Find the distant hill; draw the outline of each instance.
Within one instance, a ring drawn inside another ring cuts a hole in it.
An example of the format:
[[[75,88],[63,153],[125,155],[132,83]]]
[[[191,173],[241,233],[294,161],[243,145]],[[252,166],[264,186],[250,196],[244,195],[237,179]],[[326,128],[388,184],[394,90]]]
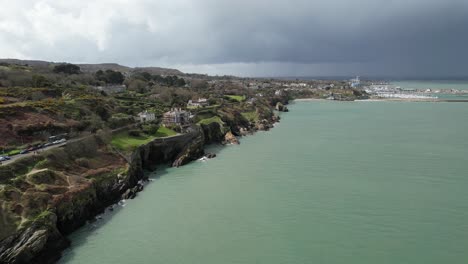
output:
[[[10,59],[0,59],[0,63],[16,64],[21,65],[27,65],[32,66],[45,67],[51,64],[51,62],[36,60],[28,60]]]
[[[123,72],[131,72],[132,68],[114,63],[103,63],[99,64],[77,64],[83,72],[95,72],[99,70],[105,71],[106,70],[111,70]]]
[[[119,71],[124,73],[141,72],[147,72],[154,75],[184,75],[184,73],[176,69],[163,68],[159,67],[138,67],[134,68],[126,66],[121,65],[116,63],[101,63],[99,64],[75,64],[80,67],[81,71],[89,73],[95,72],[99,70],[110,70]],[[51,62],[36,60],[30,60],[8,59],[0,59],[0,63],[16,64],[21,65],[27,65],[35,67],[48,67],[52,65],[61,64],[65,62]]]
[[[184,75],[184,73],[176,69],[163,68],[157,67],[137,67],[133,69],[133,72],[147,72],[154,75]]]

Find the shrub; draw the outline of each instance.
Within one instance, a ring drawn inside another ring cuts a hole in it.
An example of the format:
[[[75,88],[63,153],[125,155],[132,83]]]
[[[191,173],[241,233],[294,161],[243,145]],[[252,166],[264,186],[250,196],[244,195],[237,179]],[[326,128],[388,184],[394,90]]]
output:
[[[79,74],[80,72],[80,67],[76,65],[67,63],[64,64],[56,65],[53,70],[56,73],[75,74]]]
[[[111,142],[112,138],[112,132],[109,130],[105,129],[101,129],[97,131],[97,137],[99,141],[103,144],[109,144]]]
[[[76,142],[67,143],[65,150],[68,155],[75,158],[80,157],[93,157],[96,155],[97,151],[97,143],[95,138],[93,137],[88,137],[81,140],[75,141]]]
[[[90,163],[88,159],[86,158],[79,158],[75,160],[77,161],[76,162],[79,166],[87,168],[90,168]]]
[[[141,132],[142,131],[138,130],[134,129],[135,130],[131,130],[127,133],[131,136],[136,137],[140,136]]]
[[[143,131],[146,133],[151,135],[156,133],[158,131],[159,127],[157,124],[147,124],[149,125],[144,125],[143,127]]]

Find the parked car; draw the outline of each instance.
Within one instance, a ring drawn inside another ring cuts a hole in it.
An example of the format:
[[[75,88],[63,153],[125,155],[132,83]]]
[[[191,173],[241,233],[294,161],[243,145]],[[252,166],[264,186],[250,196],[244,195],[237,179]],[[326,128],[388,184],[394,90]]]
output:
[[[59,143],[65,143],[67,141],[64,137],[63,139],[58,140]]]
[[[48,147],[54,144],[50,142],[48,143],[46,143],[42,146],[44,147]]]
[[[20,154],[25,154],[29,152],[30,151],[26,149],[21,151],[20,150]]]
[[[6,161],[12,159],[10,157],[6,156],[0,156],[0,161]]]

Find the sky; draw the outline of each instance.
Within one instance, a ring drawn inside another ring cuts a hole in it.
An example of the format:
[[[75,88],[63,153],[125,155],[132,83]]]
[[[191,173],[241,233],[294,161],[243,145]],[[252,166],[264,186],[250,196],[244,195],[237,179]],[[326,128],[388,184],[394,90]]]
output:
[[[0,0],[0,58],[36,59],[61,62],[86,63],[113,62],[129,66],[155,66],[176,68],[185,72],[218,75],[259,76],[352,76],[435,77],[468,76],[468,0],[290,0],[286,1],[264,0],[50,0]]]

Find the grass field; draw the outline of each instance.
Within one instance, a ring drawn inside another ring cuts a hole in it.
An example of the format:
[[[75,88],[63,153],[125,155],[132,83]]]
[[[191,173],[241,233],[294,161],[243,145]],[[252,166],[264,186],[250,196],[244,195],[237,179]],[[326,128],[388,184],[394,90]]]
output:
[[[245,99],[245,96],[235,95],[226,95],[226,97],[233,99],[239,102],[241,102],[245,101],[246,97]]]
[[[158,130],[155,135],[155,137],[164,137],[173,136],[177,134],[176,132],[168,128],[164,127],[161,126]]]
[[[176,135],[176,132],[168,128],[160,127],[157,132],[153,135],[142,134],[138,137],[130,136],[127,131],[119,133],[113,136],[111,143],[114,147],[120,150],[126,150],[124,151],[132,150],[136,148],[141,145],[145,144],[151,141],[156,138],[171,136]]]
[[[248,120],[252,122],[256,121],[258,120],[258,116],[256,112],[257,111],[253,111],[249,112],[245,112],[241,113],[242,115],[243,116]]]
[[[202,119],[197,123],[200,124],[204,124],[206,125],[211,123],[216,122],[220,124],[222,127],[224,124],[224,123],[221,119],[221,118],[217,116],[212,116],[214,117]]]

